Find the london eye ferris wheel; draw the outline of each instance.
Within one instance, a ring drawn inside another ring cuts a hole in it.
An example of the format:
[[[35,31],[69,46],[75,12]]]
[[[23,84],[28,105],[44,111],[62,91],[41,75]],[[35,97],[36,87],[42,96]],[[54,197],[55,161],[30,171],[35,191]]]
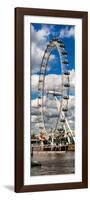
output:
[[[48,135],[51,134],[53,138],[57,134],[59,134],[60,137],[66,137],[70,138],[68,136],[73,137],[72,131],[69,124],[67,117],[67,115],[69,108],[68,104],[69,102],[70,81],[70,72],[68,68],[69,63],[68,60],[68,53],[65,48],[64,42],[63,41],[58,39],[59,38],[54,38],[56,39],[52,39],[48,44],[44,52],[44,53],[40,67],[39,75],[38,88],[38,107],[40,110],[40,119],[38,123],[39,128],[40,132],[42,132]],[[51,90],[50,91],[49,87],[46,87],[46,77],[48,64],[50,57],[51,54],[54,49],[56,49],[58,53],[60,62],[61,72],[60,76],[61,82],[60,87],[57,91],[55,88]],[[49,127],[47,127],[46,121],[49,121],[50,116],[49,114],[51,113],[53,117],[52,108],[50,111],[50,105],[51,107],[50,100],[53,100],[53,105],[54,103],[57,109],[57,117],[55,117],[53,125],[50,129],[50,126],[51,122],[49,123]],[[69,132],[69,136],[68,134]]]

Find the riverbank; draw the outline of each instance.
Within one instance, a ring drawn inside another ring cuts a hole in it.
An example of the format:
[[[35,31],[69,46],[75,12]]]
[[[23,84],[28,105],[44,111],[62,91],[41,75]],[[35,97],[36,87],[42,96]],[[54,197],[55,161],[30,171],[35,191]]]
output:
[[[33,146],[32,152],[33,151],[37,151],[40,152],[38,151],[42,152],[46,152],[44,151],[51,152],[61,152],[66,151],[64,152],[69,151],[75,151],[75,145],[73,144],[69,144],[69,145],[55,146],[48,145],[40,146]]]

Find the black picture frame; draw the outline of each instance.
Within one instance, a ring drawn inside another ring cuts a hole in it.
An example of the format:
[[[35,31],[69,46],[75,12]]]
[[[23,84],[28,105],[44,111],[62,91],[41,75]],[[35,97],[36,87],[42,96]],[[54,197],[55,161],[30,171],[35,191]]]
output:
[[[33,8],[15,8],[15,192],[29,192],[40,191],[59,190],[70,189],[87,188],[88,186],[88,13],[86,12],[58,10],[37,9]],[[36,185],[24,185],[24,17],[25,15],[44,16],[72,18],[77,18],[82,19],[82,181],[80,182],[60,183]]]

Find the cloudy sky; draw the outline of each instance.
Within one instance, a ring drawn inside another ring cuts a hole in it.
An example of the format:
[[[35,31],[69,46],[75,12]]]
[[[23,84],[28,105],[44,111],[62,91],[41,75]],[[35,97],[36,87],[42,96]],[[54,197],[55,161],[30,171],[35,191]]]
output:
[[[40,108],[38,108],[38,82],[39,78],[40,66],[44,52],[50,40],[57,37],[58,39],[62,39],[65,45],[65,49],[68,53],[68,60],[69,62],[68,69],[70,72],[70,83],[71,85],[69,94],[70,94],[69,106],[69,110],[67,116],[70,126],[74,131],[75,111],[75,82],[75,31],[75,27],[70,25],[71,26],[65,25],[58,25],[38,24],[32,24],[30,25],[31,35],[31,133],[37,133],[39,132],[38,123],[41,119],[40,118]],[[53,90],[60,91],[61,81],[61,65],[59,55],[56,49],[53,49],[49,59],[47,69],[45,75],[45,88],[49,90]],[[57,107],[56,102],[54,97],[49,97],[48,99],[45,95],[44,100],[45,98],[45,105],[44,109],[45,117],[44,116],[45,124],[47,130],[54,128],[58,115],[59,117],[59,112],[57,111]]]

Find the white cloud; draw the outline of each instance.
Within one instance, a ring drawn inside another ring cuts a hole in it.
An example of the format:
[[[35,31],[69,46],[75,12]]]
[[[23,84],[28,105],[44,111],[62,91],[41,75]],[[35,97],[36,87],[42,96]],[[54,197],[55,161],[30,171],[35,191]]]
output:
[[[45,76],[45,86],[44,84],[45,90],[55,90],[60,92],[61,90],[61,83],[62,85],[61,79],[61,75],[53,74],[49,74]],[[31,76],[31,80],[32,90],[34,91],[38,91],[38,87],[39,75],[35,74]],[[71,93],[74,93],[75,87],[75,71],[72,69],[70,72],[70,89]]]
[[[48,28],[46,27],[48,26],[41,26],[43,27],[39,30],[37,32],[32,24],[31,27],[31,65],[32,71],[33,73],[37,73],[40,69],[40,63],[41,65],[42,58],[44,54],[44,52],[48,43],[48,37],[50,33],[50,29]],[[49,60],[50,62],[54,60],[55,59],[55,55],[53,54],[51,54],[49,58]],[[49,65],[47,70],[49,70],[50,66]]]
[[[61,83],[61,75],[51,74],[47,75],[45,77],[45,89],[47,90],[51,90],[56,89],[56,90],[60,89]],[[37,92],[38,88],[39,75],[35,74],[31,76],[31,78],[32,90],[36,90]]]
[[[75,70],[73,68],[70,72],[70,83],[74,85],[75,85]]]
[[[32,63],[31,61],[32,68],[32,72],[34,72],[34,73],[38,71],[39,71],[41,62],[42,60],[42,58],[44,54],[45,49],[47,45],[47,37],[49,36],[50,32],[48,28],[47,27],[43,27],[39,30],[37,32],[32,24],[31,27],[31,57]],[[53,59],[53,57],[50,58]]]
[[[54,90],[52,89],[56,90],[54,89],[58,90],[56,89],[60,90],[61,82],[61,75],[51,74],[50,74],[46,76],[45,79],[45,89],[48,90]]]
[[[36,107],[37,109],[38,105],[38,98],[31,100],[31,107]]]
[[[57,109],[56,103],[54,99],[54,97],[52,101],[48,99],[48,102],[45,102],[48,103],[48,107],[46,107],[47,104],[45,106],[43,109],[44,119],[45,125],[47,128],[47,133],[49,129],[50,132],[50,129],[55,127],[57,119],[59,116],[59,111]],[[69,111],[68,109],[67,115],[67,119],[72,130],[76,129],[75,128],[75,96],[70,96],[68,103]],[[34,111],[34,115],[31,116],[31,121],[34,122],[38,121],[38,120],[42,119],[40,112],[40,108],[37,107],[35,110],[33,107]],[[32,132],[36,130],[33,130],[37,127],[38,127],[37,122],[36,124],[34,123]],[[35,105],[35,100],[32,100],[33,103],[31,104]],[[35,131],[37,132],[40,130]],[[37,98],[36,101],[37,103]]]
[[[38,87],[39,75],[35,74],[31,76],[31,86],[32,90],[34,90],[38,91]]]
[[[42,29],[36,30],[33,25],[31,25],[31,62],[32,72],[35,73],[39,71],[40,70],[40,66],[44,52],[48,43],[48,38],[51,33],[51,26],[50,28],[44,25],[40,28]],[[74,37],[74,29],[72,26],[69,30],[68,27],[67,27],[63,29],[61,29],[59,37],[60,36],[61,38],[68,37],[66,38],[73,37]],[[51,60],[55,59],[55,55],[51,54],[50,59]],[[53,34],[53,31],[52,32]]]
[[[60,34],[60,38],[68,38],[76,36],[75,35],[75,31],[74,27],[71,27],[69,30],[68,27],[65,28],[61,29]]]
[[[40,46],[40,44],[46,45],[44,44],[43,44],[47,39],[48,35],[49,37],[50,31],[46,26],[44,26],[40,29],[37,31],[35,29],[33,25],[31,25],[31,36],[32,42],[36,43],[38,46],[38,42]]]

